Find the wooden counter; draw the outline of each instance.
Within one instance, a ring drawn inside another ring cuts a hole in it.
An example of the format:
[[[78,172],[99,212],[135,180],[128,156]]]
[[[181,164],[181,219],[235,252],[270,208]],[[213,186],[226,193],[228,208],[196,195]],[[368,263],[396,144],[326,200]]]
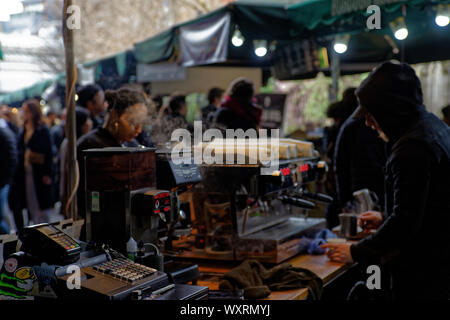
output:
[[[344,264],[330,261],[326,255],[300,255],[285,261],[296,267],[300,267],[311,270],[319,276],[323,281],[324,285],[332,280],[347,270],[349,266]],[[211,290],[219,290],[219,278],[234,267],[230,266],[220,265],[212,262],[208,264],[199,264],[199,269],[202,274],[217,275],[217,281],[202,281],[200,280],[196,283],[201,286],[207,286]],[[309,289],[303,288],[301,289],[297,289],[282,291],[274,291],[265,299],[272,300],[303,300],[307,298]]]

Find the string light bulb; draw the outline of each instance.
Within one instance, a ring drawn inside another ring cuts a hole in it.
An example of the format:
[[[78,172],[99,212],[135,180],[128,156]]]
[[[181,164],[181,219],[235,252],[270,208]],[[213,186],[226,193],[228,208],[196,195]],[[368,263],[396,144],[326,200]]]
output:
[[[405,21],[404,17],[399,17],[393,21],[389,24],[392,31],[394,33],[394,37],[398,40],[405,40],[408,36],[408,30]]]
[[[255,40],[254,43],[254,48],[255,55],[259,57],[263,57],[267,54],[268,50],[267,45],[267,41],[265,40]]]
[[[449,24],[450,20],[450,5],[446,5],[441,4],[437,6],[437,12],[435,20],[435,23],[440,27],[445,27]]]
[[[333,46],[334,51],[339,54],[342,54],[346,52],[348,48],[349,38],[350,40],[350,35],[346,34],[347,35],[342,35],[336,36]]]
[[[245,40],[243,36],[238,28],[237,27],[233,34],[231,41],[234,47],[240,47],[244,44]]]

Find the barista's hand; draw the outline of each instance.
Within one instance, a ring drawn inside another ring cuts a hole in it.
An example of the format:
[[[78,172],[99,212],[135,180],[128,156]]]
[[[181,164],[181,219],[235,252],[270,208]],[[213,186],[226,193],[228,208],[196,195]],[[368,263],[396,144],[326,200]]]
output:
[[[378,229],[381,224],[382,224],[383,218],[382,214],[380,212],[374,211],[369,211],[360,214],[358,222],[359,226],[361,226],[364,230],[377,229]]]
[[[328,249],[326,253],[329,259],[333,261],[342,263],[349,264],[354,262],[352,257],[351,254],[350,248],[351,244],[347,243],[340,243],[336,244],[334,243],[332,244],[328,243],[322,245],[321,248],[326,249]]]

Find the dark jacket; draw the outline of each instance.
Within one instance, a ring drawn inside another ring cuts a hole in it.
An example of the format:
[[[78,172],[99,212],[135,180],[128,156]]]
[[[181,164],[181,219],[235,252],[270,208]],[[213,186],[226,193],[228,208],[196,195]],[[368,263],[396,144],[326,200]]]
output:
[[[226,108],[219,108],[214,115],[215,120],[215,124],[218,128],[231,129],[241,129],[245,131],[249,129],[257,129],[257,124],[244,118],[242,118],[237,115],[232,111]]]
[[[135,140],[141,145],[142,145],[146,147],[154,147],[154,144],[151,138],[150,132],[142,130],[140,134],[137,136]]]
[[[56,148],[57,152],[59,152],[60,147],[65,138],[65,122],[62,123],[57,125],[56,125],[50,129],[50,130],[55,148]]]
[[[9,128],[12,132],[14,135],[16,140],[17,140],[20,134],[20,130],[18,126],[13,123],[9,121],[7,121],[7,124]]]
[[[388,145],[388,158],[386,166],[386,208],[387,218],[376,233],[351,246],[351,253],[354,260],[361,261],[374,256],[380,257],[386,262],[386,266],[391,274],[394,298],[413,299],[448,299],[450,279],[450,128],[435,116],[420,107],[414,117],[413,125],[401,136],[390,141]]]
[[[201,109],[202,121],[204,126],[209,127],[211,122],[212,122],[214,117],[214,113],[217,111],[217,107],[215,105],[211,104],[209,104]]]
[[[94,117],[96,116],[90,115],[90,119],[91,119],[93,125],[93,129],[100,128],[101,128],[104,122],[104,117],[102,116]]]
[[[250,129],[257,129],[260,124],[262,116],[262,109],[252,101],[248,102],[239,100],[239,99],[227,96],[222,103],[220,108],[215,113],[213,118],[214,126],[220,129],[243,129],[244,131]]]
[[[13,132],[8,128],[5,120],[0,119],[0,154],[1,152],[0,161],[0,189],[6,185],[10,184],[14,175],[17,166],[18,160],[17,144],[16,139]]]
[[[334,154],[334,171],[336,184],[337,198],[342,209],[347,202],[354,199],[353,192],[366,188],[375,192],[379,199],[379,204],[384,205],[384,173],[383,169],[386,161],[385,150],[385,144],[374,130],[366,126],[364,117],[360,117],[356,118],[352,116],[345,121],[340,130],[336,142],[336,148]]]
[[[44,161],[42,164],[36,163],[32,163],[33,173],[33,178],[40,209],[44,210],[52,207],[54,203],[52,188],[55,186],[52,184],[48,185],[43,182],[43,176],[53,177],[53,147],[52,139],[49,128],[45,124],[41,124],[38,128],[36,128],[32,136],[26,144],[24,140],[25,131],[22,131],[19,137],[18,146],[18,166],[11,193],[17,193],[19,203],[17,204],[19,208],[24,208],[27,206],[26,197],[24,157],[27,148],[34,152],[44,155]]]

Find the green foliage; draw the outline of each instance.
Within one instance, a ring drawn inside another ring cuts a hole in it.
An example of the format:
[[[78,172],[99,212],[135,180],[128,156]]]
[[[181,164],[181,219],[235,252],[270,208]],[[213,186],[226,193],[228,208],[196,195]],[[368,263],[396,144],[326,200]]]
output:
[[[314,79],[290,81],[280,81],[274,80],[275,92],[284,92],[288,94],[286,112],[288,113],[287,117],[287,133],[300,129],[304,129],[307,123],[312,123],[318,126],[324,126],[327,120],[326,111],[330,103],[330,94],[332,83],[332,79],[321,73]],[[342,99],[342,93],[349,87],[358,87],[363,80],[367,77],[367,73],[355,75],[343,76],[339,79],[339,86],[338,99]]]
[[[207,99],[205,94],[201,93],[194,93],[187,95],[186,100],[187,108],[187,112],[186,119],[189,123],[193,123],[196,119],[197,120],[201,118],[200,112],[201,108],[207,105],[208,103]]]
[[[266,86],[260,88],[260,93],[265,94],[275,93],[276,91],[276,82],[275,78],[271,77],[270,77],[267,82]]]

